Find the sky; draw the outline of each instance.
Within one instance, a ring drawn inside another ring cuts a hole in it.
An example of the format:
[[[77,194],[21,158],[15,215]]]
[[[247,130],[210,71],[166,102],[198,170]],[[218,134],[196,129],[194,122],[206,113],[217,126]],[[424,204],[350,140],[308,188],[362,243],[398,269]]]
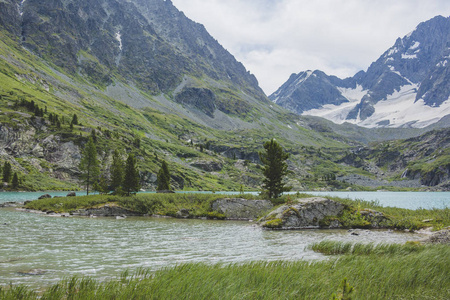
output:
[[[361,70],[365,70],[389,48],[393,45],[398,37],[402,37],[413,31],[419,23],[428,20],[437,15],[450,16],[450,0],[292,0],[172,0],[173,4],[193,21],[203,24],[212,36],[253,74],[256,76],[262,89],[269,95],[281,86],[292,74],[307,70],[321,70],[328,74],[343,78],[352,76]]]

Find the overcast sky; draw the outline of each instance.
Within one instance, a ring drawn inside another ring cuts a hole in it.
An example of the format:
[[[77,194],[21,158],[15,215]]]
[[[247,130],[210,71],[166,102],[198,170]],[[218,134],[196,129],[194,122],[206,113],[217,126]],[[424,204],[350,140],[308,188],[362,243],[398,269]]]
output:
[[[232,0],[172,0],[175,6],[191,19],[204,25],[209,33],[252,73],[256,76],[263,90],[269,95],[285,82],[291,74],[306,70],[320,69],[330,75],[335,75],[343,78],[352,76],[360,70],[367,70],[371,62],[375,61],[382,53],[392,46],[398,37],[402,37],[414,30],[419,23],[438,15],[450,16],[450,0],[444,0]]]

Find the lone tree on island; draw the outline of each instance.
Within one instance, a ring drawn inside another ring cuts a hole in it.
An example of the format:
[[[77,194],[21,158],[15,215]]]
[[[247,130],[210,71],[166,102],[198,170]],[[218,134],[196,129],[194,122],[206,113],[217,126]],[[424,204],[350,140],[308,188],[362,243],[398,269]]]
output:
[[[263,191],[267,193],[269,198],[277,198],[284,192],[289,191],[292,187],[286,187],[283,181],[283,177],[288,173],[286,160],[289,158],[289,154],[284,152],[281,146],[273,139],[263,144],[265,151],[258,152],[260,159],[264,165],[262,168],[265,178],[263,181]]]
[[[160,169],[157,175],[157,180],[158,184],[156,190],[159,191],[167,191],[171,190],[170,183],[170,173],[166,161],[163,161]]]
[[[82,155],[80,165],[80,170],[83,172],[82,177],[86,185],[87,195],[89,195],[89,187],[92,183],[96,181],[100,171],[99,168],[99,162],[97,158],[97,154],[96,147],[92,138],[90,137],[82,152]]]
[[[136,159],[132,153],[130,153],[127,159],[125,167],[123,186],[124,191],[126,192],[128,196],[133,192],[138,192],[140,188],[140,183],[139,172],[136,165]]]

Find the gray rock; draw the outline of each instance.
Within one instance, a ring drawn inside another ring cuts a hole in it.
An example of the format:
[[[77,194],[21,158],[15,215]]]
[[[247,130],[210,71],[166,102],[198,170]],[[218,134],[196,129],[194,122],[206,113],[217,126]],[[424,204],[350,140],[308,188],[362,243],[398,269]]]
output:
[[[33,276],[44,275],[47,271],[40,269],[32,269],[24,271],[19,271],[18,274],[23,275],[29,275]]]
[[[176,217],[179,218],[189,218],[190,214],[189,210],[187,209],[183,209],[179,210],[176,214]]]
[[[38,199],[41,199],[52,198],[52,196],[48,194],[43,194],[45,195],[41,195]]]
[[[222,170],[222,165],[220,162],[214,161],[199,160],[190,164],[192,166],[208,172],[213,172]]]
[[[434,233],[429,237],[421,241],[424,243],[439,244],[450,244],[450,227],[447,228]]]
[[[212,210],[220,213],[225,215],[227,219],[240,219],[245,220],[254,219],[260,216],[268,211],[273,208],[273,204],[267,200],[248,200],[240,198],[225,198],[213,201],[211,205]]]
[[[66,197],[72,197],[76,196],[76,192],[71,192],[67,194]]]
[[[327,217],[337,216],[343,212],[345,205],[325,198],[317,197],[311,197],[313,198],[300,199],[297,203],[290,205],[284,205],[271,212],[259,221],[260,225],[267,228],[282,229],[293,229],[316,228],[320,227],[319,222]],[[334,228],[339,224],[333,224]]]
[[[110,205],[105,205],[105,206],[97,208],[82,209],[72,212],[72,215],[87,216],[97,216],[106,217],[127,216],[142,216],[142,214],[121,207]]]

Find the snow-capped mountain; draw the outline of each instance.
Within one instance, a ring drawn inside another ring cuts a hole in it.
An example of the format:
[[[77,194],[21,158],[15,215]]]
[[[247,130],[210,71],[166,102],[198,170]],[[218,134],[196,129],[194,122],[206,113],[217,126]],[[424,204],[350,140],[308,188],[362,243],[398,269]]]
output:
[[[438,16],[430,20],[419,24],[414,31],[399,39],[368,68],[367,72],[361,71],[354,76],[343,80],[333,76],[329,76],[320,71],[309,71],[291,75],[288,81],[273,94],[269,98],[276,103],[299,114],[319,116],[331,120],[336,123],[348,122],[367,127],[423,127],[436,122],[450,113],[450,18]]]

